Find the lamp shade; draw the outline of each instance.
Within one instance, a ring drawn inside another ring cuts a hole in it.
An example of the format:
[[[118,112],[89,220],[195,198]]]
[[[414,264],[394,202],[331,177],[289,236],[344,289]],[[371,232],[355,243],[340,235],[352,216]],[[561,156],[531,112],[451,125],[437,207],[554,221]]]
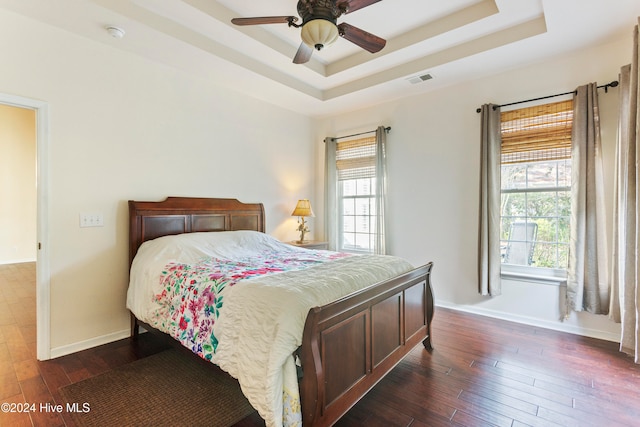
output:
[[[314,19],[304,24],[301,30],[301,37],[304,43],[310,47],[320,50],[325,46],[327,46],[335,42],[339,35],[338,27],[332,22],[325,19]]]
[[[313,217],[315,216],[312,210],[311,205],[308,199],[302,199],[297,202],[297,204],[291,216],[308,217]]]

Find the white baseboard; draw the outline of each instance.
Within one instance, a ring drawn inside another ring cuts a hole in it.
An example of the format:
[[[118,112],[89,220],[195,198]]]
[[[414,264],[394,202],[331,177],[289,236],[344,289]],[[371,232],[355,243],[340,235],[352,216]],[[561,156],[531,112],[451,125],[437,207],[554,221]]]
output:
[[[50,354],[51,358],[55,358],[78,352],[84,350],[106,344],[126,338],[130,337],[131,333],[131,329],[126,329],[124,330],[78,342],[54,348],[52,348]]]
[[[25,259],[4,260],[0,260],[0,265],[18,264],[32,262],[36,262],[36,259],[29,258],[25,258]]]
[[[606,331],[584,328],[562,322],[555,322],[524,316],[490,310],[473,306],[463,305],[459,305],[447,302],[438,302],[435,306],[485,316],[543,328],[599,339],[615,342],[620,342],[620,336]]]

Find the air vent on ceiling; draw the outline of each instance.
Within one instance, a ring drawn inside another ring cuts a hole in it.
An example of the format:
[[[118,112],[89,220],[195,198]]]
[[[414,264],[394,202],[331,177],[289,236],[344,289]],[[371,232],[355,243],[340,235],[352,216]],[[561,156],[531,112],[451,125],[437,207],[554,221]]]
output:
[[[426,74],[409,78],[408,81],[412,84],[417,84],[431,79],[434,77],[429,73]]]

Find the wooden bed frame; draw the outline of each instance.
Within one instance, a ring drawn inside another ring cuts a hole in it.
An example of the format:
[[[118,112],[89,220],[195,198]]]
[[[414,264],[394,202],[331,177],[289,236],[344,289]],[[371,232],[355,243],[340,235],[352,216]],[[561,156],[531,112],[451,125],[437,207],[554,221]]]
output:
[[[330,426],[343,415],[409,352],[420,342],[431,352],[430,326],[433,315],[433,297],[430,278],[432,262],[397,277],[371,286],[324,306],[311,309],[306,320],[301,347],[296,352],[301,361],[303,374],[299,384],[304,426]],[[262,204],[244,204],[235,199],[219,199],[170,197],[159,202],[129,201],[130,227],[130,263],[143,242],[160,236],[203,231],[253,230],[264,232],[265,227],[264,208]],[[138,320],[132,315],[132,338],[136,338],[140,324],[146,329],[154,329]]]

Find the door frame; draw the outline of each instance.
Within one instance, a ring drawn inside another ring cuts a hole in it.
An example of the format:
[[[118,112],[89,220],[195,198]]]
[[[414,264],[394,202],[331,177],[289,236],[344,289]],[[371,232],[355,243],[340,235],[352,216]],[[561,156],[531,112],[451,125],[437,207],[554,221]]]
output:
[[[36,278],[36,355],[38,360],[47,360],[51,358],[50,332],[50,278],[49,255],[49,198],[50,192],[49,181],[49,105],[44,101],[0,93],[0,103],[26,109],[36,110],[36,154],[37,218],[36,233],[37,237]]]

